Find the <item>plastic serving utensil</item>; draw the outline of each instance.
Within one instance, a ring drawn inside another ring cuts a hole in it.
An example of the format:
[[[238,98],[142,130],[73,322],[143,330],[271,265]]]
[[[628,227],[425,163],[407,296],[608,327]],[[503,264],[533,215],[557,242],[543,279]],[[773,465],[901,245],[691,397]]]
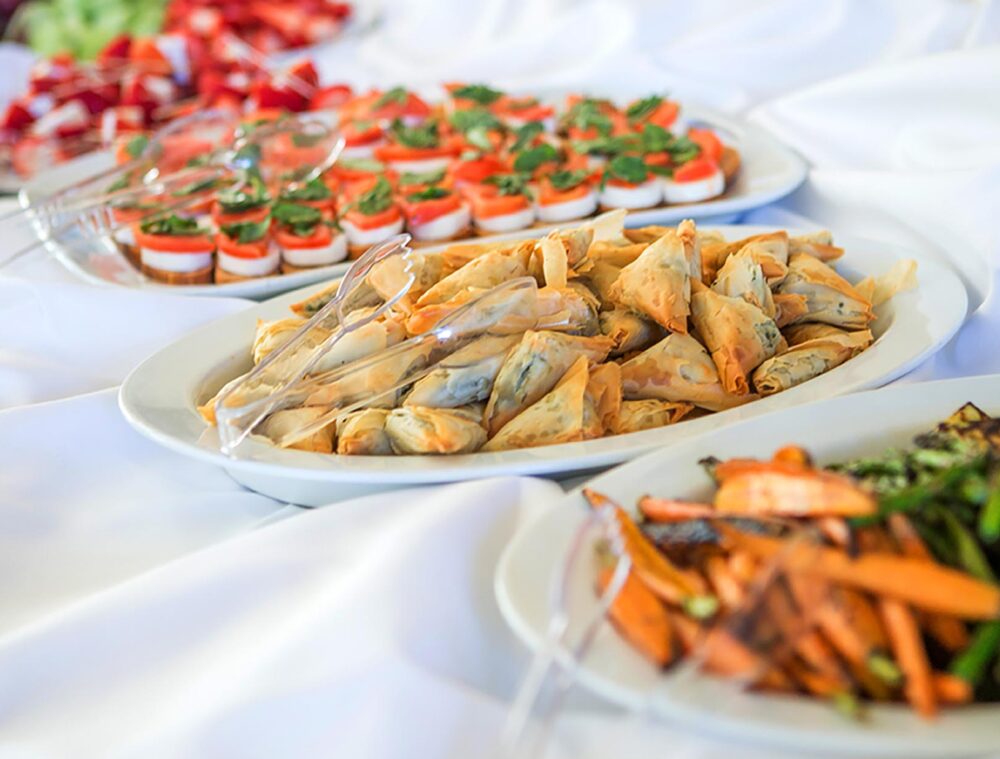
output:
[[[385,313],[408,292],[414,280],[410,264],[409,236],[404,233],[371,248],[352,264],[339,283],[336,294],[280,348],[269,355],[248,374],[232,382],[216,400],[215,409],[222,450],[230,456],[263,418],[284,403],[290,392],[320,359],[344,338]],[[395,258],[402,258],[401,282],[396,290],[383,296],[368,285],[367,278],[373,267]],[[357,313],[365,308],[363,315]]]
[[[292,190],[318,177],[336,162],[345,144],[342,136],[323,122],[303,117],[289,117],[239,136],[231,145],[206,152],[202,165],[191,166],[168,172],[157,166],[148,169],[136,185],[99,194],[71,193],[52,203],[48,202],[25,209],[33,226],[37,239],[0,262],[2,267],[45,244],[81,230],[98,235],[109,235],[125,226],[138,224],[192,207],[204,200],[216,181],[246,182],[251,174],[261,175],[265,182],[277,182],[291,161],[300,161],[292,169],[293,178],[284,185]],[[125,221],[113,214],[115,208],[158,195],[166,195],[169,201],[151,209],[148,214]],[[207,185],[205,191],[189,191],[180,196],[180,191],[200,184]]]

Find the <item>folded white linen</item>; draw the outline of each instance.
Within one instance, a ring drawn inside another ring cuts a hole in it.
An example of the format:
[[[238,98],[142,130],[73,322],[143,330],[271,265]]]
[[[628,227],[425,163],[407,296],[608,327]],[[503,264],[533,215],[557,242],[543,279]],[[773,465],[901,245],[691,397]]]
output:
[[[494,564],[512,532],[562,496],[558,485],[540,480],[507,478],[373,496],[312,512],[233,539],[146,574],[0,640],[0,735],[23,756],[68,757],[289,757],[444,757],[493,759],[503,719],[528,657],[502,621],[491,590]],[[734,747],[619,715],[614,709],[589,706],[560,718],[550,757],[637,756],[668,744],[674,756],[730,756]],[[773,751],[740,755],[781,757]]]
[[[0,412],[0,448],[4,458],[0,470],[0,632],[33,621],[62,606],[197,549],[297,509],[244,490],[218,468],[175,454],[145,439],[129,427],[117,410],[117,391],[111,390]]]
[[[801,152],[812,164],[808,183],[780,205],[838,231],[909,244],[949,260],[962,275],[970,294],[970,306],[977,309],[989,296],[996,264],[1000,261],[1000,227],[996,222],[996,206],[1000,193],[1000,104],[995,85],[1000,79],[1000,45],[988,48],[961,50],[865,70],[785,96],[755,109],[749,116]]]
[[[198,326],[251,305],[248,301],[228,298],[197,298],[111,287],[101,288],[79,283],[43,282],[0,275],[0,409],[88,392],[117,385],[143,358]]]

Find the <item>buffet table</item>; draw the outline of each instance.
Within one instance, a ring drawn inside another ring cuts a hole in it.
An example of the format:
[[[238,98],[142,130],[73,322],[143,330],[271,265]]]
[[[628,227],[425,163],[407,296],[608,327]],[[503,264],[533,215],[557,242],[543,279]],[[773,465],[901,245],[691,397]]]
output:
[[[142,358],[197,326],[250,305],[245,301],[156,294],[83,285],[39,251],[0,274],[0,500],[0,756],[489,756],[528,658],[497,610],[491,584],[497,556],[516,529],[560,496],[561,485],[540,479],[511,478],[380,494],[309,511],[239,488],[223,471],[162,449],[129,428],[117,410],[117,385]],[[895,241],[953,262],[968,287],[972,313],[957,337],[903,382],[1000,372],[1000,308],[991,294],[1000,257],[1000,101],[1000,15],[987,3],[902,3],[765,3],[755,10],[723,11],[719,2],[672,24],[664,40],[652,33],[668,21],[659,9],[584,2],[546,21],[578,32],[575,43],[594,50],[585,63],[558,65],[568,52],[524,31],[529,3],[511,3],[505,35],[522,36],[516,62],[511,62],[509,38],[476,47],[474,39],[433,60],[411,24],[448,26],[442,5],[429,2],[401,9],[373,38],[328,53],[322,64],[343,78],[434,81],[451,76],[490,79],[511,87],[611,87],[626,78],[636,91],[665,88],[751,118],[801,153],[812,165],[809,181],[789,199],[746,215],[749,223],[827,227],[842,233]],[[733,745],[688,726],[652,724],[580,696],[558,724],[551,756],[637,756],[640,751],[697,757],[732,756]],[[770,36],[779,24],[791,44],[781,49]]]

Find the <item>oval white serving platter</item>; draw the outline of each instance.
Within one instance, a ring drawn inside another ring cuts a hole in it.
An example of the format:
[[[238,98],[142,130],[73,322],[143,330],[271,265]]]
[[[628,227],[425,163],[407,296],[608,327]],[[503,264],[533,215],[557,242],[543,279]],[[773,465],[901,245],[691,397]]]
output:
[[[628,223],[631,227],[653,224],[674,224],[685,218],[723,222],[732,221],[738,214],[767,204],[792,192],[806,178],[807,166],[800,157],[757,126],[729,118],[708,109],[689,106],[692,121],[710,124],[722,133],[726,141],[737,146],[741,154],[742,166],[735,180],[722,197],[698,203],[669,206],[630,213]],[[181,294],[238,297],[260,299],[331,278],[346,270],[348,263],[341,263],[286,275],[265,277],[223,284],[195,285],[167,285],[146,277],[124,257],[113,242],[77,235],[64,242],[48,241],[46,247],[66,268],[82,279],[94,284],[161,290]],[[43,202],[54,191],[113,166],[111,152],[102,151],[77,158],[40,173],[26,182],[18,196],[22,207]],[[493,235],[475,238],[481,240],[529,236],[568,224],[538,225],[511,235]]]
[[[683,722],[687,727],[743,740],[780,745],[809,754],[834,752],[865,756],[932,757],[972,756],[1000,750],[1000,704],[947,709],[933,722],[922,721],[905,705],[873,706],[866,723],[853,723],[827,705],[805,698],[744,693],[718,678],[689,672],[678,676],[659,672],[635,651],[607,624],[600,630],[584,663],[576,669],[580,684],[614,702],[659,718]],[[785,443],[803,444],[822,464],[878,453],[891,446],[909,446],[915,434],[927,431],[969,400],[993,415],[1000,415],[1000,375],[895,386],[818,402],[728,426],[643,457],[592,479],[587,486],[607,495],[629,510],[646,493],[681,498],[704,498],[711,485],[697,461],[705,457],[766,456]],[[588,507],[577,489],[517,533],[501,556],[495,576],[495,591],[504,618],[528,646],[535,648],[544,640],[552,579],[562,571],[561,561]],[[593,596],[593,567],[589,561],[578,561],[576,574],[570,578],[571,599]]]
[[[966,312],[966,292],[954,272],[938,263],[918,258],[918,289],[900,295],[878,308],[873,330],[877,339],[871,348],[840,367],[788,391],[732,409],[663,428],[581,442],[512,451],[451,456],[341,456],[280,449],[251,438],[240,447],[240,459],[230,459],[219,451],[216,430],[205,424],[195,407],[213,396],[226,381],[250,369],[250,349],[257,319],[270,320],[289,316],[288,306],[317,289],[310,287],[261,303],[196,330],[146,360],[129,375],[119,393],[120,408],[130,423],[143,434],[172,449],[225,467],[235,479],[256,490],[293,503],[319,505],[376,489],[463,480],[508,474],[566,476],[620,463],[655,449],[735,422],[786,407],[883,384],[905,373],[945,343],[963,323]],[[883,243],[837,237],[847,252],[837,267],[852,281],[887,270],[897,259],[913,257],[910,251]],[[717,227],[730,239],[765,231],[764,226]]]

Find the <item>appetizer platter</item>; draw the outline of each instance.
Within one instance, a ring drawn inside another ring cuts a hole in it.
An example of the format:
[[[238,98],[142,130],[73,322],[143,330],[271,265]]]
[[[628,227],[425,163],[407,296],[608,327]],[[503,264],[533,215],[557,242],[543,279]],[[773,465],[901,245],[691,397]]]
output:
[[[620,462],[650,448],[776,408],[884,382],[901,374],[949,338],[965,318],[965,291],[951,271],[921,258],[918,286],[912,287],[913,260],[897,248],[864,241],[838,240],[834,247],[827,234],[737,227],[698,230],[690,221],[673,228],[622,229],[621,212],[604,215],[589,225],[523,241],[456,245],[442,252],[415,252],[417,290],[378,317],[356,345],[338,345],[331,375],[388,394],[346,427],[326,423],[342,415],[338,385],[322,370],[302,381],[323,385],[319,394],[277,412],[282,419],[256,428],[234,457],[224,456],[212,421],[220,388],[236,386],[257,361],[269,366],[284,342],[323,336],[302,319],[330,300],[332,289],[311,288],[280,297],[192,334],[140,365],[123,385],[120,401],[127,418],[142,432],[171,447],[222,464],[246,485],[299,503],[320,503],[347,496],[351,484],[362,488],[448,481],[505,473],[568,474]],[[485,288],[504,282],[529,282],[548,326],[533,321],[508,332],[480,336],[494,347],[453,371],[409,375],[398,388],[379,385],[399,371],[352,372],[354,364],[402,356],[442,319],[494,293]],[[838,274],[818,257],[836,258]]]
[[[869,756],[964,756],[995,752],[1000,746],[995,726],[1000,713],[995,665],[1000,644],[1000,594],[996,540],[1000,498],[996,477],[1000,386],[993,376],[898,386],[819,402],[749,420],[650,454],[596,478],[526,526],[509,544],[498,565],[494,588],[504,617],[528,645],[537,649],[548,634],[553,583],[565,579],[569,608],[595,612],[594,597],[613,562],[600,529],[582,547],[576,537],[595,507],[610,509],[609,523],[620,525],[624,549],[633,559],[624,582],[583,660],[572,664],[578,683],[633,710],[751,741]],[[579,547],[581,560],[564,565],[571,545]],[[581,632],[587,614],[579,612],[569,625]],[[699,602],[684,604],[685,592]]]
[[[0,176],[4,187],[18,188],[24,180],[67,160],[110,146],[117,137],[134,135],[200,109],[231,105],[250,112],[262,108],[298,112],[338,105],[351,91],[341,83],[321,87],[315,66],[306,55],[295,56],[283,66],[275,66],[269,55],[291,47],[335,38],[353,14],[348,3],[294,1],[281,3],[237,2],[220,9],[217,3],[173,2],[167,10],[163,33],[148,36],[123,34],[110,40],[91,61],[78,60],[66,52],[39,60],[32,69],[23,94],[6,104],[0,118]]]
[[[273,233],[252,241],[271,254],[281,220],[272,216],[276,206],[291,202],[311,205],[323,213],[324,246],[310,238],[295,258],[308,264],[283,266],[256,251],[212,248],[216,265],[240,257],[235,266],[217,265],[211,276],[175,276],[176,257],[163,257],[155,248],[146,256],[168,266],[141,265],[142,249],[129,238],[81,234],[71,239],[49,241],[48,248],[71,270],[90,281],[136,287],[169,287],[195,294],[263,295],[328,277],[341,256],[353,256],[405,229],[421,247],[437,247],[455,239],[527,235],[591,216],[603,208],[630,208],[630,225],[675,222],[691,216],[725,217],[771,201],[793,190],[805,177],[804,163],[761,131],[654,95],[617,106],[607,100],[571,96],[551,106],[532,98],[515,98],[482,85],[452,86],[437,101],[400,88],[352,96],[313,115],[341,128],[346,144],[339,161],[304,193],[284,199],[281,186],[262,188],[256,205],[239,210],[271,213]],[[134,139],[120,142],[115,155],[96,154],[62,165],[27,183],[19,198],[23,207],[41,204],[54,191],[129,158]],[[178,238],[194,236],[185,225],[159,223],[157,232],[174,231],[156,242],[163,251],[177,251]],[[158,223],[157,209],[175,201],[172,197],[152,196],[139,202],[143,213],[137,225]],[[216,242],[221,229],[217,215],[203,217],[205,234]],[[244,117],[251,126],[281,116],[272,110]]]

